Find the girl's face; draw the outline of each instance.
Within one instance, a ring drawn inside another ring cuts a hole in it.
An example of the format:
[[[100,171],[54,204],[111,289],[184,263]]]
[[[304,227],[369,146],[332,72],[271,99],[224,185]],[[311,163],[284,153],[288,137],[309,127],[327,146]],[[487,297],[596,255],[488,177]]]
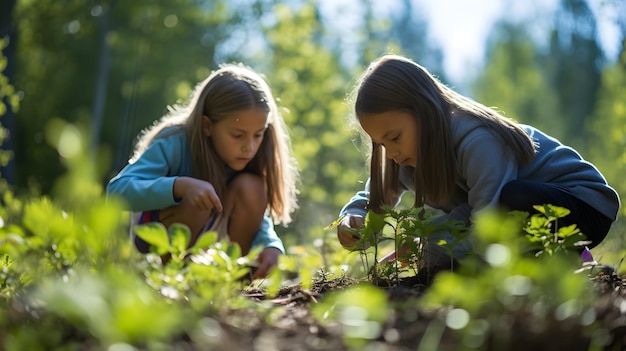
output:
[[[383,145],[386,150],[386,157],[393,160],[400,165],[405,166],[411,166],[415,167],[417,163],[417,132],[418,124],[416,118],[410,113],[403,111],[395,110],[382,113],[365,114],[359,116],[359,121],[362,127],[374,142]]]
[[[203,116],[202,127],[204,135],[210,138],[215,149],[220,158],[231,168],[236,171],[243,170],[256,154],[263,140],[265,131],[267,127],[267,112],[259,109],[252,109],[236,113],[218,122],[212,122],[207,116]]]

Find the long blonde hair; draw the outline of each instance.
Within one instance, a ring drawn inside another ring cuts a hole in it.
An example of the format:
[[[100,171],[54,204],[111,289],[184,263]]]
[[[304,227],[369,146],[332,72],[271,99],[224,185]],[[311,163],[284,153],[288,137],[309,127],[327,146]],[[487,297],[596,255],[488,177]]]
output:
[[[262,109],[268,113],[267,124],[263,140],[257,153],[243,171],[260,175],[265,182],[268,194],[268,209],[275,223],[286,225],[291,222],[291,215],[297,207],[297,193],[296,184],[300,175],[295,160],[292,155],[290,138],[287,127],[269,87],[263,77],[250,68],[241,64],[222,64],[218,70],[214,71],[203,81],[197,84],[187,105],[171,105],[168,113],[142,134],[137,144],[131,162],[137,159],[154,138],[166,136],[168,132],[160,133],[167,127],[178,126],[185,129],[188,138],[192,161],[193,176],[211,183],[220,197],[225,194],[226,186],[225,164],[217,153],[209,139],[202,132],[202,116],[207,115],[214,124],[235,113],[252,109]]]
[[[423,67],[408,59],[397,55],[384,55],[370,65],[361,78],[352,96],[354,100],[354,112],[357,118],[361,115],[394,111],[403,111],[411,113],[418,122],[417,162],[414,179],[415,193],[415,207],[420,207],[426,204],[443,204],[452,197],[458,176],[456,169],[456,158],[451,138],[451,121],[458,114],[472,116],[494,131],[513,151],[517,160],[521,165],[531,161],[535,154],[533,142],[527,134],[516,122],[503,116],[494,110],[454,91],[442,83]],[[379,211],[381,205],[394,206],[399,196],[399,165],[391,160],[386,159],[384,146],[372,142],[370,161],[370,210]]]

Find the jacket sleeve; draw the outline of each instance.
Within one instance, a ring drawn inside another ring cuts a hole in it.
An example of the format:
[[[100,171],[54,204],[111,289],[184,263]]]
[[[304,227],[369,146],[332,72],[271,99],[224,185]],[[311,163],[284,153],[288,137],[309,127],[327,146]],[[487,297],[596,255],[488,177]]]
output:
[[[339,216],[347,214],[365,216],[368,211],[367,207],[369,202],[370,179],[368,179],[363,190],[357,192],[341,210]],[[394,206],[397,206],[400,202],[404,193],[410,189],[410,183],[413,178],[413,168],[400,167],[400,175],[398,187],[398,198]]]
[[[155,138],[136,161],[125,166],[118,175],[111,179],[107,186],[107,195],[123,198],[131,211],[145,211],[165,208],[177,203],[173,196],[173,187],[178,169],[176,162],[180,162],[181,154],[181,143],[173,143],[166,138]]]
[[[340,217],[347,214],[354,215],[359,215],[365,217],[368,211],[367,207],[369,200],[369,187],[370,183],[369,179],[368,179],[363,190],[357,192],[344,206],[341,210],[339,214]]]
[[[267,215],[265,215],[260,228],[255,237],[252,243],[252,248],[262,246],[263,248],[267,248],[271,247],[279,249],[285,255],[285,249],[282,241],[278,236],[274,228],[271,218]]]

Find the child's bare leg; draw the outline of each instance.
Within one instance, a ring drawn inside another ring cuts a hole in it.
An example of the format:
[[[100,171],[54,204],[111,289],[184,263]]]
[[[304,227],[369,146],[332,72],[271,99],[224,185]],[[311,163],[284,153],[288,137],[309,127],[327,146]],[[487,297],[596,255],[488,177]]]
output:
[[[248,173],[242,173],[229,183],[227,195],[224,204],[224,210],[229,219],[228,230],[230,240],[239,244],[242,250],[242,255],[246,255],[249,251],[252,243],[260,227],[267,205],[267,198],[265,185],[261,177]]]
[[[201,231],[210,219],[212,215],[211,211],[200,210],[183,200],[180,204],[161,210],[159,214],[159,221],[168,228],[174,223],[181,223],[186,225],[189,227],[192,238],[190,243],[194,243]]]

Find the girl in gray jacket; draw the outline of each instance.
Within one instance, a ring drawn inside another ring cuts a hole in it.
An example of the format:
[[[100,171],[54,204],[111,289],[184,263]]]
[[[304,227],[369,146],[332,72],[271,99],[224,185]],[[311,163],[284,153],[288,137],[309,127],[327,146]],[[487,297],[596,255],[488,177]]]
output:
[[[618,194],[608,184],[596,167],[582,158],[576,151],[533,127],[519,124],[503,116],[494,110],[457,93],[440,82],[424,68],[408,59],[395,55],[385,55],[371,64],[355,89],[354,112],[360,125],[371,141],[370,177],[364,190],[357,193],[342,209],[340,215],[346,215],[338,228],[338,239],[345,248],[353,248],[357,240],[346,228],[360,227],[368,210],[380,212],[383,205],[396,206],[404,191],[412,191],[415,195],[415,207],[429,206],[445,212],[443,219],[461,220],[470,226],[472,217],[483,209],[497,207],[534,213],[533,205],[551,204],[569,209],[571,214],[561,219],[560,225],[576,224],[594,247],[604,239],[617,215],[620,204]],[[473,249],[470,241],[453,248],[454,258],[460,258]],[[435,265],[450,262],[449,258],[436,260]],[[441,239],[447,240],[450,233],[441,233]]]

